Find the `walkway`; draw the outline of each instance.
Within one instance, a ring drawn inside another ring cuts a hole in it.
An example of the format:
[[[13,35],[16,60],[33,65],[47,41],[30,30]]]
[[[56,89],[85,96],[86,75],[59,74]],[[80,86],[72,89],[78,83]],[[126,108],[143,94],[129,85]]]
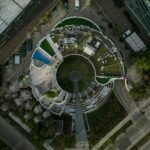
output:
[[[75,97],[76,101],[75,110],[76,111],[75,118],[76,134],[76,138],[77,142],[81,142],[82,141],[86,142],[87,141],[87,137],[84,121],[83,114],[81,108],[80,100],[79,91],[78,83],[75,82],[74,85]]]
[[[80,72],[76,71],[72,71],[70,74],[70,80],[74,83],[74,87],[75,101],[75,124],[76,140],[76,148],[79,149],[86,150],[90,149],[87,147],[89,146],[88,143],[86,129],[85,125],[82,111],[80,102],[80,98],[79,91],[78,82],[81,78]]]
[[[125,87],[125,83],[124,80],[116,80],[114,86],[114,92],[116,95],[118,99],[127,112],[130,113],[137,107],[134,101],[130,96],[129,98],[129,93],[128,95],[127,91]]]

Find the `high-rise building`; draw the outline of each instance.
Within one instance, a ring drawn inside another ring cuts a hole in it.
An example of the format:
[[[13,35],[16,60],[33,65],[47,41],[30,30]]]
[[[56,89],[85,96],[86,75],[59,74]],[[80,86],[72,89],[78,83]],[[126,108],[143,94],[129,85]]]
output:
[[[141,26],[142,26],[149,36],[150,36],[150,0],[125,0],[126,4],[127,7],[129,11],[132,16],[133,18],[134,16],[134,21],[135,19],[138,24],[139,22]]]

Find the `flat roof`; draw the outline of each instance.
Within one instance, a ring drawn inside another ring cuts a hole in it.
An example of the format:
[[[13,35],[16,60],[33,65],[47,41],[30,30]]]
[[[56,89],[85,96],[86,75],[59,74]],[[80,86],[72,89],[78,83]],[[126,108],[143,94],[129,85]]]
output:
[[[32,1],[30,0],[13,0],[18,4],[23,8],[24,8]]]
[[[15,55],[14,58],[15,64],[20,64],[20,56],[19,55]]]
[[[146,49],[146,45],[144,43],[140,38],[134,31],[132,34],[128,36],[125,40],[130,46],[134,51],[138,52],[138,51]]]
[[[84,47],[84,52],[89,55],[91,56],[95,51],[95,48],[87,44],[86,45],[85,49]]]
[[[0,0],[0,35],[14,20],[22,11],[31,1],[32,0]]]

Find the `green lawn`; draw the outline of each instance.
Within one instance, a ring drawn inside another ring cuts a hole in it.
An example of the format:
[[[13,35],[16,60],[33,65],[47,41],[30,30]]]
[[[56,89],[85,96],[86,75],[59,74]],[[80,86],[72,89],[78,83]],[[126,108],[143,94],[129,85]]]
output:
[[[101,139],[112,129],[124,118],[125,118],[127,114],[124,109],[119,102],[113,92],[110,97],[104,105],[96,111],[89,114],[87,116],[90,127],[90,131],[88,136],[89,142],[91,146],[94,145]]]
[[[56,55],[55,54],[54,50],[53,49],[46,39],[45,39],[41,42],[40,47],[46,51],[46,52],[52,56]]]
[[[57,80],[59,84],[64,90],[69,92],[73,92],[74,86],[74,85],[71,80],[70,82],[69,76],[71,72],[75,70],[75,71],[79,71],[81,75],[81,80],[79,81],[79,85],[80,91],[84,90],[85,89],[89,86],[91,82],[94,77],[94,70],[92,66],[89,62],[89,61],[84,58],[85,57],[75,55],[73,56],[71,56],[64,58],[64,62],[62,63],[58,69],[57,74]]]
[[[111,78],[108,77],[104,78],[100,77],[96,77],[97,81],[101,84],[104,84],[108,83]]]
[[[97,60],[99,57],[104,55],[110,51],[105,47],[106,46],[102,43],[99,48],[92,57],[97,61]]]
[[[100,30],[96,27],[98,26],[96,26],[91,22],[85,19],[81,18],[71,18],[67,19],[62,22],[56,26],[56,28],[61,27],[63,27],[67,25],[73,25],[80,26],[81,25],[89,27],[99,31]]]
[[[116,76],[121,76],[122,74],[122,70],[123,72],[121,64],[117,63],[119,64],[114,64],[109,66],[105,66],[103,71],[105,75]]]
[[[104,60],[108,61],[105,63],[105,66],[110,65],[112,65],[115,64],[113,65],[118,64],[121,62],[119,60],[114,58],[115,57],[109,57],[109,56]]]
[[[53,98],[59,95],[58,94],[58,93],[54,91],[48,91],[45,93],[43,94],[45,95],[49,98]]]

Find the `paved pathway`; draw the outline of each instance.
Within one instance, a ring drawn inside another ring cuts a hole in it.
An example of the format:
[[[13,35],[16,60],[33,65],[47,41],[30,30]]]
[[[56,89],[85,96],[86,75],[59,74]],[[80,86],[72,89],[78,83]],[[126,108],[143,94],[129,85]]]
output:
[[[128,113],[132,112],[137,106],[136,105],[134,101],[130,96],[129,98],[129,95],[125,87],[125,83],[124,80],[116,80],[114,85],[114,89],[113,89],[115,94],[116,94],[117,97],[120,102]]]
[[[13,150],[35,150],[34,146],[27,140],[26,140],[24,136],[23,136],[12,126],[4,119],[0,116],[0,139],[5,143]]]
[[[79,91],[78,82],[81,78],[81,76],[80,72],[76,71],[72,71],[69,76],[70,80],[74,83],[74,87],[75,101],[75,124],[76,140],[76,148],[84,150],[86,149],[87,150],[88,148],[88,143],[86,129],[84,121],[82,109],[81,110],[80,98]]]
[[[76,83],[74,83],[75,96],[76,102],[75,110],[76,112],[75,117],[76,115],[75,119],[76,133],[76,138],[77,142],[87,141],[87,136],[84,122],[83,115],[81,108],[80,100],[79,91],[78,84]]]

